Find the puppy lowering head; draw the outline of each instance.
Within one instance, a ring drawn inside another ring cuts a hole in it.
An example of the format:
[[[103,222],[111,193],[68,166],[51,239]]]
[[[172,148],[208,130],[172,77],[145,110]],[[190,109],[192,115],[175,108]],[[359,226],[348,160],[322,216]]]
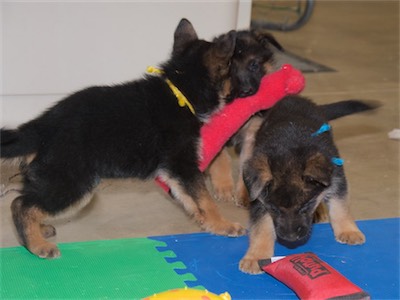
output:
[[[365,243],[365,237],[354,222],[349,210],[349,203],[347,197],[347,184],[343,167],[326,116],[342,116],[359,111],[358,106],[348,105],[358,103],[353,101],[344,101],[322,107],[305,98],[298,96],[289,96],[279,102],[265,114],[263,121],[256,134],[248,157],[243,166],[243,179],[250,198],[250,243],[249,248],[240,263],[240,268],[243,272],[255,274],[260,272],[257,260],[274,255],[275,240],[290,248],[294,248],[307,242],[311,234],[314,214],[319,207],[321,203],[327,204],[329,219],[337,242],[353,245]],[[365,104],[363,110],[373,109],[375,107]]]
[[[313,215],[318,205],[322,199],[321,195],[330,184],[333,173],[333,167],[331,162],[321,153],[317,150],[307,153],[297,149],[292,152],[291,149],[280,149],[280,153],[269,158],[265,152],[261,151],[257,151],[244,170],[244,181],[250,193],[250,199],[257,202],[259,210],[255,210],[255,214],[254,218],[257,219],[266,213],[272,217],[277,241],[289,248],[294,248],[307,242],[311,234],[312,227]]]

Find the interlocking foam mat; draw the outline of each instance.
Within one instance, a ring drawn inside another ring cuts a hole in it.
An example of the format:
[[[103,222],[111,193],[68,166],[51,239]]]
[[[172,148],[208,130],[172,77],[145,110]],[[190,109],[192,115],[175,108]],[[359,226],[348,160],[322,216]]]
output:
[[[84,298],[109,299],[138,299],[166,290],[188,286],[208,290],[215,293],[229,292],[233,299],[297,299],[296,295],[287,287],[267,274],[255,275],[248,275],[238,271],[238,263],[248,247],[248,237],[232,238],[216,236],[204,233],[127,239],[59,244],[62,254],[61,258],[53,260],[44,260],[37,258],[21,247],[6,248],[0,249],[1,268],[0,275],[0,299],[34,299],[59,298],[80,299]],[[359,247],[340,244],[335,241],[329,224],[318,224],[314,226],[312,237],[307,244],[295,249],[288,249],[276,244],[275,255],[286,255],[311,251],[370,294],[373,299],[400,299],[399,274],[399,244],[400,218],[363,221],[356,222],[367,237],[367,243]]]
[[[167,263],[165,259],[172,258],[176,255],[171,251],[158,252],[155,247],[163,246],[164,243],[145,238],[128,239],[58,244],[62,253],[62,258],[51,260],[45,260],[37,258],[21,247],[5,248],[0,250],[1,268],[0,299],[16,298],[21,299],[30,299],[65,298],[74,299],[91,298],[95,299],[122,298],[139,299],[151,294],[177,287],[184,287],[185,281],[196,280],[191,274],[184,275],[179,273],[179,269],[185,269],[184,264],[179,262],[173,263]]]

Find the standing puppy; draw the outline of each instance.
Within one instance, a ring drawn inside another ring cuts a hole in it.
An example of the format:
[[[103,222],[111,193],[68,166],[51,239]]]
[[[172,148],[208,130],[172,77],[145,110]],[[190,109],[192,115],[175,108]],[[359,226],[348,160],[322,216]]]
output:
[[[358,228],[350,214],[347,196],[347,184],[343,167],[343,162],[334,143],[328,120],[363,110],[371,109],[375,107],[358,101],[348,101],[322,106],[318,106],[304,97],[291,96],[285,98],[267,111],[256,133],[250,132],[253,138],[249,138],[244,145],[246,158],[243,167],[243,179],[249,195],[250,205],[250,247],[240,263],[240,268],[243,272],[255,274],[260,272],[257,260],[273,256],[275,239],[282,244],[290,248],[294,248],[307,242],[311,234],[314,214],[321,202],[327,205],[331,224],[337,242],[353,245],[365,243],[365,236]]]
[[[172,193],[182,204],[185,209],[200,225],[203,229],[216,234],[235,236],[244,234],[244,229],[238,224],[227,221],[219,213],[207,190],[203,176],[198,169],[199,133],[202,122],[231,99],[229,65],[235,47],[236,33],[231,32],[211,42],[200,40],[190,22],[183,19],[175,30],[172,57],[163,64],[159,75],[146,77],[142,79],[113,86],[101,86],[88,88],[75,93],[64,99],[37,118],[22,125],[16,130],[1,129],[1,158],[29,157],[29,161],[23,169],[23,188],[20,196],[14,200],[11,207],[13,219],[22,244],[34,254],[43,258],[59,257],[60,252],[56,245],[45,240],[56,233],[54,227],[45,223],[47,218],[56,216],[72,206],[89,199],[92,191],[102,178],[123,178],[134,177],[142,179],[151,179],[158,176],[170,186]]]
[[[269,110],[252,118],[232,139],[232,143],[240,149],[239,176],[235,193],[229,156],[226,151],[221,152],[209,169],[216,197],[226,200],[235,199],[238,205],[250,206],[250,247],[240,263],[240,269],[247,273],[259,273],[258,260],[273,256],[275,239],[281,243],[292,248],[305,243],[310,236],[313,221],[327,219],[323,204],[328,204],[330,219],[337,241],[350,244],[362,244],[365,240],[364,235],[360,232],[349,213],[347,197],[347,185],[341,161],[330,130],[324,131],[328,121],[350,114],[375,108],[376,104],[372,105],[356,100],[342,101],[318,106],[309,100],[301,97],[293,96],[282,100]],[[273,47],[282,51],[282,47],[269,33],[257,31],[239,31],[237,35],[236,45],[231,65],[231,77],[232,89],[239,96],[249,96],[257,91],[262,77],[270,71],[274,62]]]

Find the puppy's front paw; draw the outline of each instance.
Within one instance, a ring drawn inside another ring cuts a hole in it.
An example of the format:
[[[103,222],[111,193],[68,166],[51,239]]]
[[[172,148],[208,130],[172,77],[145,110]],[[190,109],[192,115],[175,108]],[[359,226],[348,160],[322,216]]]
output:
[[[261,274],[262,272],[262,271],[258,263],[258,259],[244,257],[240,262],[239,264],[239,268],[242,272],[255,275],[257,274]]]
[[[246,188],[245,188],[244,184],[238,184],[238,188],[236,190],[236,196],[235,194],[236,201],[236,205],[242,207],[248,208],[250,204],[250,200],[249,195]]]
[[[202,224],[203,229],[214,234],[219,235],[234,237],[236,237],[241,236],[246,234],[246,230],[241,224],[237,223],[232,223],[228,221],[222,219],[222,220],[210,222],[206,222]]]
[[[336,240],[340,243],[342,243],[352,245],[359,245],[365,243],[366,239],[364,234],[360,231],[344,231],[346,232],[342,232],[336,235]]]
[[[222,185],[222,184],[218,186],[214,186],[214,194],[216,199],[220,201],[227,202],[234,202],[235,200],[233,189],[232,185],[228,184]]]
[[[250,202],[248,198],[246,197],[238,197],[237,195],[235,204],[240,207],[247,208],[250,206]]]

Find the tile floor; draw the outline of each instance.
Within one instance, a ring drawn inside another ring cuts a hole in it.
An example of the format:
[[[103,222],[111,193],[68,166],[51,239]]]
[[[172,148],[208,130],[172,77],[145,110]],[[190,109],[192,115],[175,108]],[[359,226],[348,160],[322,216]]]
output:
[[[299,30],[286,33],[278,32],[274,34],[286,49],[299,55],[335,69],[337,72],[306,74],[307,86],[303,94],[312,98],[319,103],[323,103],[352,98],[381,100],[384,106],[374,113],[355,115],[332,122],[336,140],[342,156],[346,161],[345,166],[350,187],[350,192],[353,214],[358,219],[368,219],[394,217],[399,217],[399,141],[388,139],[387,133],[394,128],[399,128],[399,1],[317,1],[314,13],[309,23]],[[55,223],[58,233],[55,242],[62,242],[147,236],[194,232],[200,231],[198,226],[186,216],[182,209],[162,191],[151,182],[144,183],[133,180],[103,180],[92,202],[75,216],[60,220]],[[16,193],[12,191],[0,198],[0,246],[5,247],[18,245],[11,219],[9,206]],[[219,203],[223,214],[231,219],[247,225],[247,214],[245,210],[228,203]],[[18,180],[7,180],[17,170],[3,165],[1,169],[2,191],[18,187]]]

